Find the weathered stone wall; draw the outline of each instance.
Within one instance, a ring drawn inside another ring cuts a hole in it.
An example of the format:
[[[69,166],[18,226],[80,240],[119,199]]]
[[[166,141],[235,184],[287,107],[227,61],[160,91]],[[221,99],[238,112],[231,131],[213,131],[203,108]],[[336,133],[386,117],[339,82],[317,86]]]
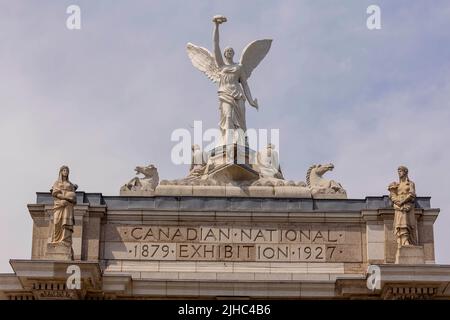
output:
[[[349,299],[356,298],[384,299],[449,298],[450,294],[448,266],[434,265],[433,224],[440,210],[430,208],[430,198],[418,198],[416,204],[420,248],[423,247],[425,264],[395,264],[396,242],[392,229],[394,212],[387,196],[353,200],[347,199],[278,198],[159,196],[147,197],[107,196],[78,192],[75,213],[75,228],[73,238],[74,261],[56,261],[46,258],[46,245],[52,230],[52,199],[49,193],[39,193],[37,203],[27,206],[34,221],[32,260],[11,260],[13,274],[0,275],[0,299],[102,299],[207,298],[221,297],[236,298]],[[69,291],[66,286],[67,270],[73,264],[81,269],[82,289]],[[372,290],[368,287],[368,264],[379,269],[379,286]]]
[[[229,263],[253,263],[256,268],[272,263],[286,266],[297,264],[299,270],[305,265],[338,263],[345,267],[344,273],[365,272],[366,264],[393,263],[395,259],[396,244],[392,231],[393,212],[387,197],[372,197],[361,200],[295,199],[228,197],[107,197],[100,194],[88,194],[78,192],[78,204],[75,208],[75,228],[73,238],[74,259],[86,261],[101,261],[107,266],[131,262],[138,266],[139,262],[150,267],[149,262],[206,262],[212,268]],[[45,248],[51,229],[52,199],[49,194],[39,193],[37,204],[29,205],[29,209],[34,221],[32,259],[44,259]],[[419,244],[424,246],[426,263],[434,263],[433,223],[439,211],[430,207],[430,198],[418,198],[416,214],[418,220]]]

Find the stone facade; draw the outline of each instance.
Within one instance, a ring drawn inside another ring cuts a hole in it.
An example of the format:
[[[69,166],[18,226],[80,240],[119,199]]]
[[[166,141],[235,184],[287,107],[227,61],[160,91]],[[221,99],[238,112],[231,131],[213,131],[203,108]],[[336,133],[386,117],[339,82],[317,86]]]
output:
[[[396,264],[397,244],[392,230],[394,213],[388,196],[359,199],[331,199],[219,196],[154,196],[150,197],[114,196],[77,192],[77,204],[74,208],[75,222],[73,236],[73,261],[56,261],[47,250],[52,218],[52,196],[47,193],[38,193],[36,204],[27,205],[33,221],[32,260],[11,260],[15,274],[0,274],[0,299],[109,299],[196,298],[312,298],[343,299],[361,298],[380,299],[450,299],[450,266],[435,265],[433,224],[440,210],[430,207],[430,198],[417,197],[415,211],[418,227],[418,245]],[[80,289],[67,289],[67,268],[72,265],[80,267]],[[376,265],[378,274],[377,284],[369,289],[368,265]]]

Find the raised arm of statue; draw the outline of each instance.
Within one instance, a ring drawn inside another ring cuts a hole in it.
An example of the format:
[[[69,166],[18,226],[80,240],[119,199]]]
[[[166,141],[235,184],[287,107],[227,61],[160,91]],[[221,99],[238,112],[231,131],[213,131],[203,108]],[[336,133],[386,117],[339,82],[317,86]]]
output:
[[[215,16],[213,19],[214,24],[213,37],[214,56],[216,63],[218,67],[223,67],[224,63],[221,52],[219,42],[219,24],[220,24],[226,21],[226,18],[221,16]]]

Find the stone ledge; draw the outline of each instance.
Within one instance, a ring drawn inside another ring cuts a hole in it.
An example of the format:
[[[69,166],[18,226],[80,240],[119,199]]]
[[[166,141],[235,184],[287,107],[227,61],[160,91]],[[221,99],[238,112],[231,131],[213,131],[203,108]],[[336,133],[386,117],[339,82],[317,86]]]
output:
[[[277,274],[279,273],[294,274],[344,274],[345,268],[345,263],[339,262],[316,263],[306,262],[239,262],[231,261],[227,262],[211,261],[149,261],[119,260],[103,260],[103,272],[106,274],[114,273],[115,274],[129,274],[142,272],[179,273],[253,273]],[[359,273],[355,272],[354,274],[361,274],[366,271],[360,268]]]
[[[77,192],[77,199],[80,198],[80,205],[89,205],[89,209],[94,206],[105,207],[109,210],[131,209],[154,210],[179,210],[183,201],[195,198],[198,203],[202,202],[206,211],[225,210],[230,207],[231,202],[245,201],[250,199],[260,203],[266,203],[265,206],[274,207],[287,207],[283,210],[291,210],[295,207],[300,210],[337,211],[367,211],[386,209],[392,212],[388,196],[369,196],[364,199],[312,199],[311,196],[298,198],[299,197],[271,197],[258,195],[253,197],[225,197],[225,192],[221,190],[221,196],[206,196],[204,192],[194,196],[159,196],[155,195],[149,196],[103,196],[102,194],[92,193]],[[429,221],[434,221],[439,213],[439,209],[431,209],[430,204],[430,197],[418,197],[416,200],[416,210],[424,209],[423,214]],[[42,212],[43,209],[42,205],[53,205],[53,199],[50,193],[37,193],[37,205],[33,204],[29,205],[29,210],[33,212]],[[214,209],[209,205],[220,201],[219,209]],[[261,189],[254,189],[256,193],[261,192]],[[265,209],[260,204],[259,209]],[[273,202],[273,206],[267,205]],[[258,208],[250,208],[250,210],[254,210]],[[254,187],[248,187],[250,190]]]
[[[87,294],[108,296],[115,298],[140,298],[207,297],[213,297],[224,296],[228,297],[293,298],[342,298],[355,297],[377,299],[402,297],[411,293],[422,295],[430,298],[445,299],[450,299],[450,265],[401,265],[387,264],[379,265],[381,273],[381,289],[373,291],[367,289],[366,278],[365,274],[356,274],[326,273],[309,275],[299,273],[295,274],[283,273],[269,275],[262,273],[240,273],[239,277],[234,277],[232,273],[211,273],[205,276],[203,272],[199,272],[199,278],[193,273],[185,273],[171,274],[170,279],[154,279],[154,275],[162,276],[162,273],[153,273],[137,272],[130,275],[117,273],[106,273],[102,276],[99,268],[100,264],[76,261],[82,270],[82,277],[88,281],[83,283],[97,288]],[[32,299],[33,284],[37,282],[43,284],[66,278],[65,269],[70,264],[66,262],[46,261],[12,260],[11,263],[17,275],[0,275],[0,298],[6,298],[5,289],[12,289],[12,295],[23,296],[29,295]]]

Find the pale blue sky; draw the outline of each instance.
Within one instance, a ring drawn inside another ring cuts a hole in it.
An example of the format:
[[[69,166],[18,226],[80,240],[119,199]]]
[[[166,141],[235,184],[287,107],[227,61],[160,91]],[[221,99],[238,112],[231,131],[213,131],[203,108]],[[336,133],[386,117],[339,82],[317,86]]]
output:
[[[161,179],[175,179],[185,175],[187,168],[170,162],[171,132],[178,128],[189,128],[195,120],[204,120],[204,127],[216,127],[218,120],[216,87],[192,66],[184,50],[187,42],[211,48],[212,15],[221,13],[230,18],[221,30],[222,47],[233,45],[238,56],[248,42],[261,38],[274,38],[271,51],[249,80],[253,95],[259,99],[260,112],[248,107],[247,122],[250,128],[280,128],[281,165],[287,179],[302,180],[310,164],[333,162],[336,170],[328,176],[343,183],[351,198],[388,194],[385,187],[396,178],[396,167],[401,163],[410,167],[410,177],[416,182],[418,196],[432,196],[432,205],[442,210],[435,226],[437,262],[450,263],[449,237],[450,147],[449,130],[450,110],[450,1],[434,1],[348,1],[93,1],[12,1],[0,0],[0,146],[2,153],[0,164],[0,272],[10,272],[9,258],[30,258],[32,221],[25,204],[35,202],[35,191],[48,191],[56,178],[59,166],[66,163],[71,169],[71,178],[83,191],[117,195],[121,185],[133,176],[134,165],[156,163]],[[65,25],[67,7],[70,3],[81,6],[82,30],[69,32]],[[371,31],[366,28],[366,7],[374,3],[381,7],[382,30]]]

